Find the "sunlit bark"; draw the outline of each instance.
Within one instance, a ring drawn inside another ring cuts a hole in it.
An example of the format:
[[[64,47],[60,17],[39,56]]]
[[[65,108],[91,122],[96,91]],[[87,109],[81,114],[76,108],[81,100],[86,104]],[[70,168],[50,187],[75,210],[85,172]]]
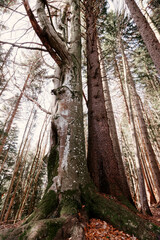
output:
[[[145,186],[142,169],[141,162],[140,154],[139,149],[139,145],[136,131],[134,115],[133,113],[132,98],[133,91],[131,86],[130,83],[130,77],[128,73],[129,70],[128,69],[127,61],[124,50],[123,44],[121,38],[119,38],[120,42],[120,46],[122,55],[123,65],[124,73],[124,77],[126,88],[126,92],[128,100],[129,111],[130,117],[130,129],[132,134],[132,138],[133,142],[132,143],[134,147],[135,157],[134,157],[137,174],[138,179],[137,177],[139,192],[139,201],[137,202],[138,204],[137,206],[139,211],[141,211],[145,214],[151,214],[151,211],[150,211],[147,199]]]
[[[145,17],[140,10],[135,1],[136,0],[125,0],[126,3],[136,24],[138,28],[144,42],[152,59],[159,74],[160,74],[160,60],[159,62],[160,56],[160,44],[155,35],[155,34],[149,25]]]

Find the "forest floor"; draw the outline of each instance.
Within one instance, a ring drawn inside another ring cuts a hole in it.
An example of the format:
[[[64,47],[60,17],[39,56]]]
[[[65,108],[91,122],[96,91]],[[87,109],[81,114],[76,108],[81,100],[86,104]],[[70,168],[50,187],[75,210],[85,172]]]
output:
[[[90,220],[86,226],[85,229],[85,234],[86,240],[102,240],[106,239],[113,240],[138,240],[135,236],[131,236],[123,232],[118,230],[111,225],[104,221],[97,219],[90,219]],[[139,214],[139,215],[145,219],[150,221],[159,226],[160,226],[160,207],[152,207],[151,209],[153,216],[146,216]],[[0,225],[0,231],[3,230],[11,229],[12,228],[16,228],[22,224],[23,222],[24,221],[20,221],[14,224],[1,222]]]
[[[105,239],[114,240],[138,240],[135,236],[131,236],[123,232],[116,229],[111,225],[104,221],[102,221],[98,219],[90,219],[90,220],[85,229],[85,232],[86,240],[101,240]],[[151,210],[153,216],[145,216],[141,214],[139,214],[141,217],[147,220],[152,222],[157,225],[160,226],[160,207],[152,207]]]

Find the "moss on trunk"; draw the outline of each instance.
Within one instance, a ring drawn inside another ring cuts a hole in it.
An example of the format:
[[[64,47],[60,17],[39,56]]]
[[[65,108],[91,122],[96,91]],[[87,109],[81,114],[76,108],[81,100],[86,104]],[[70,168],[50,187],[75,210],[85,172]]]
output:
[[[46,189],[46,193],[47,192],[49,188],[50,188],[53,183],[53,178],[58,175],[58,170],[59,158],[59,154],[57,149],[57,145],[51,148],[49,156],[47,162],[48,178],[48,184]]]
[[[144,219],[130,209],[126,207],[112,197],[108,198],[107,198],[91,190],[93,189],[88,186],[86,186],[83,190],[82,197],[84,205],[85,204],[89,217],[99,218],[111,224],[118,229],[135,236],[140,240],[155,240],[160,238],[160,228],[152,223]]]
[[[53,214],[56,209],[58,205],[58,197],[56,193],[53,191],[51,190],[47,193],[46,193],[35,210],[30,216],[25,223],[27,223],[31,221],[36,221],[38,220],[47,218],[49,215]]]
[[[61,201],[60,205],[61,207],[60,212],[60,216],[66,216],[71,215],[69,216],[77,214],[78,210],[78,208],[79,210],[81,206],[80,197],[80,193],[76,190],[69,190],[61,194]]]
[[[26,240],[31,240],[42,239],[51,240],[49,239],[60,240],[70,238],[76,240],[82,240],[84,236],[84,225],[87,218],[85,217],[85,221],[81,214],[79,214],[82,205],[84,205],[83,210],[90,218],[92,217],[104,220],[112,225],[118,229],[135,236],[140,240],[158,240],[160,236],[160,228],[149,221],[146,220],[139,216],[135,210],[135,209],[132,210],[116,200],[114,197],[110,196],[105,197],[96,192],[94,187],[90,184],[85,186],[81,191],[81,195],[80,196],[80,191],[67,191],[59,195],[60,202],[58,206],[57,195],[52,191],[45,195],[45,196],[39,205],[38,208],[25,224],[20,227],[12,232],[6,234],[0,235],[1,236],[0,240],[6,239],[7,240],[19,240],[17,239]],[[56,206],[57,210],[57,214],[58,218],[54,218],[52,214]],[[81,203],[79,200],[81,196]],[[44,219],[38,220],[43,217]],[[60,217],[61,214],[64,217]]]

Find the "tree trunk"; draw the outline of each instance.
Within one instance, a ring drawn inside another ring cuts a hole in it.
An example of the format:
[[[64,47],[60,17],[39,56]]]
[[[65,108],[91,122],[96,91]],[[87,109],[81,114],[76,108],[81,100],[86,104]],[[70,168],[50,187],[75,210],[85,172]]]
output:
[[[148,13],[143,4],[143,0],[141,0],[139,1],[140,7],[141,12],[142,12],[151,28],[155,35],[159,43],[160,43],[160,34],[157,28],[150,17]]]
[[[100,69],[100,65],[98,51],[98,43],[96,25],[96,14],[93,14],[95,6],[95,1],[86,1],[86,21],[87,41],[86,45],[87,51],[87,69],[88,91],[88,166],[90,174],[95,184],[101,192],[110,193],[117,196],[122,194],[122,181],[120,175],[116,158],[113,150],[113,146],[110,134],[107,114],[105,106],[105,102],[102,83],[102,78]]]
[[[107,112],[109,128],[110,130],[111,139],[112,139],[114,153],[118,164],[118,167],[122,183],[122,186],[123,192],[127,198],[131,200],[132,199],[131,196],[130,191],[125,173],[122,157],[120,148],[119,141],[117,133],[116,125],[113,110],[112,103],[110,93],[107,76],[106,73],[105,69],[105,65],[101,47],[99,39],[98,40],[98,45],[100,61],[101,73],[103,81],[102,82],[104,92],[105,104]]]
[[[128,74],[128,82],[130,86],[131,93],[133,105],[135,109],[140,126],[142,136],[141,136],[145,144],[146,151],[148,160],[149,161],[150,169],[152,174],[152,178],[155,184],[156,188],[154,189],[157,202],[160,202],[160,171],[158,167],[156,156],[152,147],[152,145],[150,141],[150,137],[149,137],[145,121],[144,120],[142,110],[140,105],[139,98],[137,94],[133,78],[132,79],[132,74],[131,74],[127,58],[124,52],[123,51],[126,66]]]
[[[157,39],[153,31],[149,25],[145,17],[140,10],[135,1],[136,0],[125,0],[126,3],[136,24],[138,28],[144,42],[145,43],[149,53],[158,72],[160,75],[160,60],[159,62],[160,56],[160,44]]]
[[[4,204],[1,212],[0,219],[2,221],[4,217],[4,216],[7,206],[12,190],[15,180],[18,176],[18,172],[21,162],[23,158],[23,156],[24,150],[28,141],[29,136],[33,122],[34,116],[31,115],[33,114],[34,108],[33,106],[32,112],[31,112],[25,128],[21,143],[19,149],[17,156],[16,163],[15,162],[14,172],[13,172],[11,181],[9,187]],[[5,218],[5,221],[7,221],[8,217],[8,212],[10,212],[10,208],[12,205],[12,203],[10,203],[14,200],[16,193],[16,188],[18,187],[18,183],[20,179],[16,182],[17,185],[14,190],[14,192],[9,204]],[[28,125],[29,127],[28,133],[27,132]],[[24,137],[26,133],[27,133],[25,139]],[[29,125],[29,124],[30,121],[31,120],[30,126]],[[23,164],[25,160],[24,159],[22,164]],[[31,118],[32,116],[32,118],[32,121]],[[23,149],[22,147],[23,144]]]
[[[6,129],[5,132],[5,134],[1,142],[0,149],[0,155],[1,155],[5,144],[7,139],[7,137],[11,128],[12,124],[16,114],[21,100],[23,96],[23,94],[27,86],[27,84],[30,78],[30,74],[28,74],[28,75],[23,86],[23,87],[22,91],[17,100],[16,104],[12,113]]]
[[[132,98],[132,93],[133,95],[132,89],[130,85],[130,77],[128,73],[128,66],[126,62],[127,61],[124,50],[123,44],[121,38],[119,38],[120,42],[120,46],[122,55],[123,64],[124,74],[124,78],[126,87],[126,91],[127,95],[129,108],[130,120],[130,131],[131,129],[133,143],[135,156],[135,163],[137,174],[138,179],[139,195],[139,199],[137,207],[140,212],[143,212],[143,214],[150,214],[151,216],[151,212],[149,208],[147,198],[145,186],[142,169],[140,154],[139,149],[139,145],[136,130],[135,125],[135,121],[133,113]]]

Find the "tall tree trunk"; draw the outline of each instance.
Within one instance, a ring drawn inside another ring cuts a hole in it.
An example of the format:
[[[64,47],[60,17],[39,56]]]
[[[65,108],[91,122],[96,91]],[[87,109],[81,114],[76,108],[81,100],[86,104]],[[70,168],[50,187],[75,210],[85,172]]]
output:
[[[106,75],[104,58],[102,52],[99,39],[98,40],[98,44],[100,63],[101,73],[103,81],[102,82],[104,92],[105,104],[107,112],[109,127],[111,138],[112,140],[114,153],[118,164],[118,167],[122,182],[122,186],[123,192],[128,198],[129,199],[131,199],[131,196],[130,191],[125,173],[122,157],[120,148],[119,141],[117,133],[116,125],[114,116],[112,104],[109,87],[108,82],[107,75]]]
[[[140,10],[135,1],[136,0],[125,0],[126,3],[136,24],[138,28],[144,42],[152,59],[159,74],[160,74],[160,60],[159,62],[160,56],[160,44],[157,39],[154,32],[153,31],[149,25],[145,17]]]
[[[18,98],[15,106],[10,118],[7,126],[5,132],[5,134],[1,142],[0,149],[0,155],[1,155],[5,144],[7,139],[7,137],[11,128],[12,124],[16,114],[21,100],[23,96],[23,94],[27,86],[28,82],[30,78],[30,72],[27,77],[23,86],[22,92],[21,93]]]
[[[114,64],[115,68],[115,74],[118,78],[120,82],[120,87],[124,101],[125,106],[127,114],[128,120],[130,123],[129,110],[128,105],[125,92],[123,85],[123,83],[119,68],[115,54],[114,55],[114,60],[115,66]]]
[[[122,181],[120,175],[116,158],[113,150],[113,146],[110,134],[107,114],[105,106],[105,102],[102,83],[102,78],[100,69],[100,65],[98,51],[98,43],[96,25],[96,8],[95,1],[89,0],[85,2],[86,12],[86,21],[87,41],[86,45],[87,51],[87,69],[88,91],[88,165],[89,171],[94,182],[100,191],[113,194],[113,195],[117,196],[122,194]]]
[[[1,222],[3,220],[4,216],[7,206],[12,190],[13,186],[18,174],[19,167],[23,158],[23,156],[24,150],[28,141],[29,136],[33,122],[34,116],[33,117],[32,121],[31,118],[34,110],[34,106],[33,108],[28,119],[24,132],[22,139],[17,156],[17,157],[14,169],[12,176],[12,177],[8,191],[6,197],[1,213],[0,218]],[[12,202],[14,199],[16,193],[16,191],[14,195],[14,192],[10,202]],[[7,212],[9,212],[12,205],[12,203],[10,203]],[[6,213],[6,221],[8,218],[8,213]],[[29,125],[29,127],[28,134],[27,131],[27,129]],[[26,136],[24,139],[25,134],[26,135]],[[17,185],[18,186],[14,188],[16,188],[19,186]],[[30,121],[30,119],[31,120],[31,124]],[[30,127],[29,124],[29,122],[30,123]],[[23,148],[22,146],[23,144]],[[27,136],[26,134],[27,133]],[[17,181],[18,183],[18,180]]]
[[[143,0],[141,0],[139,1],[140,7],[141,12],[142,12],[151,28],[154,33],[156,37],[160,44],[160,34],[157,28],[150,17],[148,13],[143,4]]]
[[[138,210],[144,214],[150,214],[151,216],[151,212],[149,208],[147,198],[144,180],[143,175],[141,162],[139,148],[138,140],[135,126],[135,122],[133,112],[133,108],[131,98],[132,94],[132,90],[130,84],[129,85],[129,80],[128,69],[126,63],[126,59],[124,51],[124,47],[123,46],[121,38],[120,40],[120,44],[122,55],[123,64],[124,74],[124,78],[126,87],[126,91],[127,95],[129,108],[130,118],[130,126],[134,148],[135,156],[135,164],[137,172],[139,192],[139,199],[137,207],[138,207]]]
[[[53,144],[48,160],[51,165],[49,176],[53,182],[46,192],[42,200],[34,212],[21,227],[9,233],[5,239],[10,240],[23,238],[32,240],[39,239],[52,239],[56,240],[63,239],[69,239],[80,240],[84,239],[84,223],[87,218],[83,219],[85,211],[89,217],[97,217],[108,221],[116,227],[136,236],[142,240],[152,240],[157,238],[159,233],[159,228],[154,226],[141,218],[132,211],[124,207],[116,201],[111,198],[105,198],[101,195],[96,193],[96,189],[91,182],[88,173],[86,164],[84,142],[83,122],[82,101],[82,92],[80,76],[81,65],[80,22],[80,1],[74,0],[69,0],[67,15],[69,29],[68,33],[69,39],[68,58],[61,61],[60,77],[61,83],[60,87],[55,89],[57,107],[55,110],[56,115],[53,116],[52,128],[53,136]],[[24,2],[28,14],[34,22],[34,27],[38,25],[26,0]],[[38,0],[40,4],[38,9],[45,18],[46,24],[49,18],[44,16],[44,1]],[[50,47],[48,40],[52,31],[45,35],[46,47]],[[48,48],[55,57],[52,44],[52,48]],[[43,36],[44,32],[42,29],[38,28]],[[46,25],[44,30],[47,30],[48,24]],[[51,169],[55,165],[54,172]],[[65,46],[60,44],[60,47]],[[58,170],[56,165],[59,165]],[[41,35],[42,41],[44,40]],[[61,56],[64,57],[63,53]]]
[[[143,113],[140,104],[138,95],[136,91],[135,84],[131,74],[127,58],[124,51],[123,50],[124,61],[125,61],[128,77],[128,81],[130,88],[132,99],[133,105],[135,109],[140,126],[142,134],[142,138],[143,138],[145,144],[146,150],[148,156],[149,164],[151,169],[153,181],[154,181],[156,188],[154,189],[157,202],[160,202],[160,171],[158,167],[156,156],[152,147],[152,145],[150,141],[150,137],[149,137],[145,121],[144,122]]]

